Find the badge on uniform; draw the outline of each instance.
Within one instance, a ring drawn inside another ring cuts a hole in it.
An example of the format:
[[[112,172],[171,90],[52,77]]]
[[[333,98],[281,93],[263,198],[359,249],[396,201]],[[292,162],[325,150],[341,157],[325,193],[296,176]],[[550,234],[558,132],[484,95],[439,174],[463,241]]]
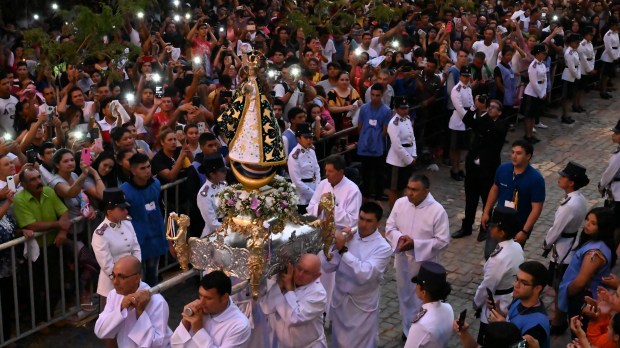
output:
[[[398,126],[399,122],[399,117],[395,117],[395,118],[393,122],[394,125],[397,126]]]
[[[200,191],[200,195],[204,197],[206,197],[208,193],[208,185],[206,185],[204,190]]]
[[[423,308],[421,308],[421,309],[416,316],[412,322],[412,323],[416,323],[417,322],[427,313],[427,309]]]
[[[107,228],[108,226],[108,225],[104,223],[97,229],[95,231],[96,234],[102,236]]]
[[[297,149],[292,155],[292,156],[294,159],[298,159],[299,155],[299,154],[301,150],[302,149],[298,148]]]
[[[490,255],[490,257],[493,257],[497,255],[502,251],[503,247],[502,247],[498,245],[497,245],[495,249]]]

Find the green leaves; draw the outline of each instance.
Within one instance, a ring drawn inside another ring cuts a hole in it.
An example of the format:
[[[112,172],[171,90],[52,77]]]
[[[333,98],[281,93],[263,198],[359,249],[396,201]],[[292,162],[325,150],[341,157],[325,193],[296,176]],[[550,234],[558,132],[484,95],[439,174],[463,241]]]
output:
[[[139,11],[144,9],[152,4],[152,0],[118,0],[110,2],[110,6],[100,2],[100,12],[94,12],[91,8],[79,5],[72,7],[71,11],[63,10],[56,11],[56,16],[62,19],[64,25],[62,29],[62,36],[69,38],[58,42],[46,32],[39,28],[31,28],[24,33],[25,39],[25,49],[30,49],[39,46],[41,51],[41,59],[44,64],[56,67],[64,63],[73,64],[96,61],[95,56],[104,56],[112,60],[119,61],[123,54],[126,46],[115,40],[115,34],[119,33],[125,21]],[[130,46],[130,58],[138,56],[141,48]],[[106,43],[103,37],[107,37]]]

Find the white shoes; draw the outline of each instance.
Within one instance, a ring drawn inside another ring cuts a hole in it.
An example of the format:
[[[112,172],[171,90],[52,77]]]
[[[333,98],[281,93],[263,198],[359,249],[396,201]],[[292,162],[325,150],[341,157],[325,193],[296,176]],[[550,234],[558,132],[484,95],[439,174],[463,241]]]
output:
[[[534,127],[542,129],[546,129],[549,127],[541,122],[538,123],[534,125],[536,126]]]

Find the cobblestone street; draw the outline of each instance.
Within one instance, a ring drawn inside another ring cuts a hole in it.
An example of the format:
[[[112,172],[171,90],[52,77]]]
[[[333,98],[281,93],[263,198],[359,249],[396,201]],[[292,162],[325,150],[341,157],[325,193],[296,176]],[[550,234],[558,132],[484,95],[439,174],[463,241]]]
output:
[[[549,129],[538,129],[536,135],[542,141],[536,145],[532,163],[544,176],[546,183],[546,200],[542,214],[526,247],[526,258],[542,261],[546,266],[549,262],[541,258],[541,248],[544,235],[552,223],[557,206],[564,194],[557,186],[557,172],[562,169],[569,160],[574,160],[585,166],[591,182],[582,191],[592,206],[601,205],[602,201],[596,189],[596,185],[614,147],[611,141],[610,129],[618,119],[616,107],[620,107],[620,100],[599,100],[597,91],[592,91],[585,97],[587,113],[570,115],[576,119],[576,123],[571,126],[560,124],[559,119],[543,118],[543,122],[549,125]],[[483,266],[483,243],[476,242],[477,226],[481,208],[472,236],[452,241],[442,256],[442,263],[447,268],[453,289],[449,299],[456,315],[463,309],[468,308],[468,321],[472,326],[470,330],[473,335],[477,334],[478,320],[473,318],[471,302],[475,291],[481,279]],[[380,321],[380,347],[402,347],[400,318],[393,267],[390,265],[381,290]],[[464,183],[451,180],[447,166],[440,165],[440,172],[427,173],[431,179],[431,193],[446,209],[450,218],[451,232],[459,229],[464,212]],[[94,321],[81,327],[50,328],[48,333],[35,335],[18,343],[18,347],[98,347],[103,345],[92,333]],[[196,284],[192,280],[164,294],[170,305],[170,327],[174,330],[179,323],[182,306],[196,296]],[[564,347],[569,340],[568,333],[552,341],[552,347]],[[515,131],[508,134],[510,142],[522,136],[523,132],[520,123]],[[509,159],[510,147],[507,143],[501,156],[504,161]],[[450,347],[458,347],[458,338],[453,334]],[[551,300],[545,295],[544,301],[548,308]],[[552,113],[560,114],[559,106]]]

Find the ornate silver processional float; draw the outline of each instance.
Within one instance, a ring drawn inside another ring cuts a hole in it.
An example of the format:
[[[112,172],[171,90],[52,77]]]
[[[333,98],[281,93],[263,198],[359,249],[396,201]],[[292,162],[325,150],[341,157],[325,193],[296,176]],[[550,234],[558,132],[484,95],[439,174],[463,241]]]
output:
[[[153,291],[160,291],[193,276],[198,271],[222,270],[228,274],[241,280],[232,290],[237,293],[250,284],[252,298],[259,298],[259,287],[262,280],[286,269],[288,263],[296,263],[302,254],[324,252],[330,260],[329,248],[333,242],[335,228],[333,211],[335,206],[333,197],[323,197],[320,203],[325,217],[321,220],[311,216],[299,216],[296,207],[298,198],[294,186],[283,178],[276,175],[276,167],[286,164],[286,160],[282,137],[265,90],[266,85],[258,76],[262,55],[250,51],[244,64],[245,81],[241,83],[227,109],[217,120],[227,140],[230,152],[229,156],[232,170],[239,183],[228,187],[217,196],[218,211],[223,217],[222,225],[209,237],[186,239],[189,217],[170,213],[166,236],[172,242],[183,273],[154,288]],[[190,262],[193,268],[188,272]]]

